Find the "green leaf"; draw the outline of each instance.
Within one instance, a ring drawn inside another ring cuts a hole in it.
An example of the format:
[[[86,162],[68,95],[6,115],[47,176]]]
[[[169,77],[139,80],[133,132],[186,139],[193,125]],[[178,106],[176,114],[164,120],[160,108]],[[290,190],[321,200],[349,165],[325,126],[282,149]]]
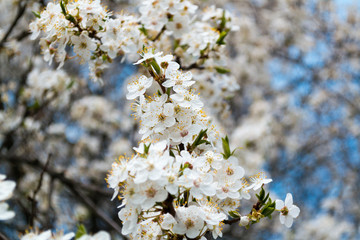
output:
[[[222,138],[222,145],[224,153],[223,154],[224,158],[227,159],[232,155],[230,150],[229,141],[228,137],[226,135],[225,138]]]
[[[240,216],[240,214],[236,211],[230,211],[228,212],[231,217],[234,218],[239,218]]]
[[[227,35],[229,31],[227,30],[221,32],[219,37],[217,41],[216,40],[216,44],[220,45],[224,45],[225,44],[224,40]]]
[[[226,13],[224,9],[223,12],[219,28],[221,32],[222,31],[223,31],[226,25],[226,21],[225,14]]]
[[[265,203],[269,197],[269,193],[268,193],[263,201]]]
[[[39,108],[40,108],[40,104],[38,100],[34,100],[36,101],[30,106],[29,107],[30,110],[35,110]]]
[[[71,89],[75,82],[73,79],[67,86],[66,88],[69,89]]]
[[[158,75],[162,74],[161,73],[161,69],[159,65],[158,64],[154,58],[153,61],[150,63],[153,68]]]
[[[141,32],[146,36],[148,36],[148,33],[145,27],[144,26],[143,24],[141,28],[139,28],[140,32]]]
[[[78,227],[75,237],[75,239],[78,239],[82,237],[82,236],[87,234],[85,226],[82,224],[81,223]]]
[[[67,14],[65,18],[71,22],[75,24],[76,24],[76,20],[75,19],[71,14]]]
[[[63,2],[64,1],[60,1],[60,5],[62,10],[63,15],[66,16],[67,14],[65,6]]]
[[[174,157],[175,159],[175,155],[171,149],[170,151],[170,156]]]
[[[265,191],[262,187],[259,195],[259,200],[263,202],[266,202],[264,201],[263,200],[265,195]]]
[[[41,18],[40,13],[33,11],[31,12],[33,13],[35,17],[40,18]]]
[[[273,213],[275,209],[276,208],[268,207],[266,209],[265,207],[262,211],[262,214],[266,217],[267,217]]]
[[[196,148],[199,145],[205,142],[201,142],[202,139],[205,135],[207,131],[207,129],[204,130],[201,130],[198,135],[197,137],[191,146],[191,148],[192,150]]]
[[[228,69],[221,67],[217,66],[219,67],[215,67],[216,71],[221,74],[224,74],[232,72],[229,70],[231,69]]]

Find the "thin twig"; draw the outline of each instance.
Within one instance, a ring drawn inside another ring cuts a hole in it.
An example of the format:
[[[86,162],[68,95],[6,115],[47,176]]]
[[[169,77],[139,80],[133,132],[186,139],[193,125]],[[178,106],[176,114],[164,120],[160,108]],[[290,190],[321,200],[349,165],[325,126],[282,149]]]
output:
[[[0,48],[2,48],[4,43],[5,43],[15,27],[20,19],[23,15],[25,11],[26,7],[28,3],[28,0],[25,0],[25,2],[23,6],[21,6],[22,2],[23,1],[19,1],[18,5],[18,9],[17,14],[14,20],[6,33],[3,38],[0,42]]]
[[[121,235],[121,227],[100,209],[96,205],[91,199],[81,192],[78,188],[83,188],[81,184],[75,181],[64,176],[64,173],[60,173],[56,171],[49,168],[45,168],[45,166],[37,159],[27,159],[23,157],[17,156],[1,156],[0,154],[0,159],[8,160],[10,163],[15,164],[24,163],[36,168],[44,169],[47,174],[48,174],[53,178],[58,180],[72,192],[74,196],[78,198],[90,209],[99,217],[111,227]]]
[[[3,240],[9,240],[4,234],[0,233],[0,239]]]
[[[166,29],[166,28],[164,25],[161,30],[152,40],[153,42],[159,39],[162,34]]]
[[[37,206],[36,196],[40,190],[42,185],[44,174],[45,173],[48,166],[51,158],[51,154],[49,154],[49,155],[46,162],[44,167],[40,175],[39,181],[37,187],[34,192],[32,197],[29,197],[30,201],[32,202],[30,222],[30,226],[33,227],[34,225],[34,220],[36,217],[37,211],[36,204]]]

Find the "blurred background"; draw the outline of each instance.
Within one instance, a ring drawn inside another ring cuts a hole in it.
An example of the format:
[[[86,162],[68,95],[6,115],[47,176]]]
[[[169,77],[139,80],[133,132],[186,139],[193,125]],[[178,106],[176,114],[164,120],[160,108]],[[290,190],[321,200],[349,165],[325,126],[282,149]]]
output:
[[[224,229],[224,239],[360,239],[360,118],[360,2],[356,0],[238,0],[210,1],[194,1],[201,9],[214,4],[232,13],[239,30],[226,37],[226,67],[232,71],[228,76],[236,82],[233,89],[223,89],[222,84],[209,86],[213,81],[209,75],[194,72],[197,87],[206,105],[206,111],[229,137],[233,148],[241,147],[236,153],[249,176],[261,169],[274,180],[268,186],[273,194],[272,198],[285,199],[286,193],[291,192],[301,212],[291,229],[285,229],[274,215],[274,220],[265,220],[247,230],[236,225]],[[104,86],[89,79],[88,66],[81,65],[77,59],[70,59],[59,71],[55,62],[50,65],[43,60],[38,41],[30,41],[28,23],[34,19],[33,11],[40,11],[48,1],[22,0],[0,0],[0,172],[17,183],[13,198],[8,202],[17,215],[14,219],[0,222],[0,232],[12,239],[25,232],[32,221],[38,229],[76,231],[78,222],[84,224],[89,232],[104,230],[111,232],[114,239],[124,239],[118,232],[122,225],[117,216],[119,200],[110,201],[112,194],[104,180],[112,162],[123,154],[131,155],[139,140],[137,122],[131,117],[131,106],[124,96],[126,82],[140,70],[129,62],[116,59],[104,73]],[[139,1],[103,1],[114,13],[122,10],[137,13]],[[240,212],[248,212],[250,207],[244,205]],[[35,218],[33,212],[34,205],[36,209]]]

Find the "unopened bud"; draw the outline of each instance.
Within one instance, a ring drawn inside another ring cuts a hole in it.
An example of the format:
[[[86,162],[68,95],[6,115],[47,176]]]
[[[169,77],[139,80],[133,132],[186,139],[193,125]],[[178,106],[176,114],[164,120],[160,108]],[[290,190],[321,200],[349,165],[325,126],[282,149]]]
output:
[[[248,216],[242,216],[240,220],[239,226],[240,225],[241,226],[245,226],[249,224],[249,220]]]

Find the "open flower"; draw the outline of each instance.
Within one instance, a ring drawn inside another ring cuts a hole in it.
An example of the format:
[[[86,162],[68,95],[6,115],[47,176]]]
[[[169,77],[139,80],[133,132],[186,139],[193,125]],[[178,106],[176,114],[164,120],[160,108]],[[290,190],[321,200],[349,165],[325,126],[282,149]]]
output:
[[[263,172],[261,172],[252,177],[250,179],[252,183],[250,187],[249,185],[249,189],[253,188],[255,191],[262,187],[263,184],[267,184],[273,181],[271,180],[273,179],[268,179]]]
[[[176,214],[177,224],[175,224],[173,228],[173,232],[177,234],[185,234],[189,238],[194,238],[199,236],[204,226],[204,214],[199,207],[192,205],[193,206],[185,207],[180,207],[176,209]]]
[[[144,94],[148,88],[152,85],[153,79],[152,77],[148,78],[146,76],[142,75],[139,79],[128,84],[127,87],[128,92],[126,96],[126,98],[130,100],[135,98]]]
[[[87,36],[86,32],[84,32],[79,36],[72,36],[71,39],[72,44],[73,42],[74,48],[74,52],[78,55],[82,57],[85,61],[89,60],[91,56],[91,51],[92,51],[96,50],[97,46],[97,45],[91,38]]]
[[[299,215],[300,211],[299,207],[298,207],[295,205],[293,205],[293,200],[292,195],[291,193],[287,193],[285,200],[285,202],[281,200],[276,200],[276,209],[280,211],[281,212],[280,217],[280,222],[289,228],[291,227],[293,223],[293,219],[297,217]]]

